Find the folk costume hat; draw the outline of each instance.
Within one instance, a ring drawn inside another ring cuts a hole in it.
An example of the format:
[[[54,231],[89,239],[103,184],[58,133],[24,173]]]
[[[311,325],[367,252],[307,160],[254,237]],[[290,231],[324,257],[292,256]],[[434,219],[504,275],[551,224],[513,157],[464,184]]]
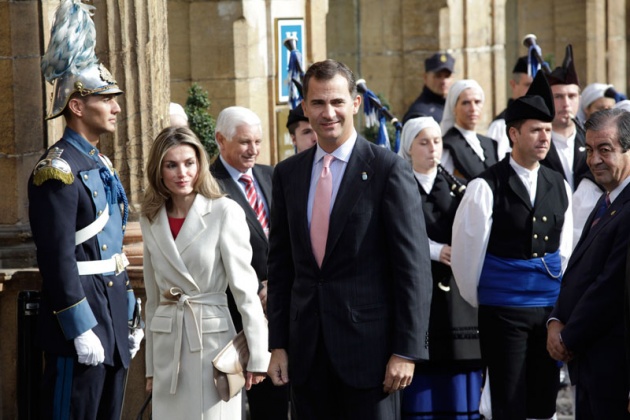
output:
[[[521,73],[528,74],[528,56],[522,56],[517,59],[517,60],[513,68],[512,73]]]
[[[46,52],[42,58],[41,69],[46,80],[54,86],[49,115],[45,119],[53,119],[59,116],[65,109],[71,96],[77,91],[83,96],[95,94],[116,95],[123,93],[116,81],[104,65],[99,63],[95,54],[96,32],[91,16],[95,7],[85,4],[80,0],[62,0],[60,5],[56,12],[51,31],[51,38]]]
[[[547,77],[550,86],[561,84],[567,85],[572,84],[579,85],[579,79],[575,67],[572,52],[572,45],[568,44],[566,47],[565,57],[562,66],[556,67]]]
[[[543,72],[538,72],[527,92],[525,95],[513,101],[508,107],[505,114],[505,122],[509,123],[514,121],[532,119],[547,122],[552,122],[555,115],[555,110],[553,97],[551,89]]]
[[[309,119],[305,116],[303,110],[301,102],[296,108],[290,110],[286,126],[288,128],[293,124],[297,122],[302,121],[309,122]]]

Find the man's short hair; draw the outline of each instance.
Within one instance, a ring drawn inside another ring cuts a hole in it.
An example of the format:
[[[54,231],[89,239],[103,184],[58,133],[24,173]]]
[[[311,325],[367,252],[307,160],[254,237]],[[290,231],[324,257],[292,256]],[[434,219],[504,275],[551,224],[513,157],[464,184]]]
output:
[[[234,106],[223,109],[217,117],[215,128],[215,133],[221,133],[230,142],[235,135],[238,127],[244,125],[254,127],[258,126],[262,131],[262,124],[258,115],[248,108],[237,106]]]
[[[585,124],[585,131],[600,131],[612,126],[617,127],[617,137],[624,153],[630,149],[630,113],[622,109],[617,109],[614,108],[603,110],[593,113]]]
[[[357,90],[355,77],[352,71],[344,64],[335,60],[329,59],[323,61],[317,62],[311,65],[307,71],[303,79],[303,90],[305,100],[308,96],[309,84],[311,78],[315,78],[317,80],[331,80],[337,75],[343,76],[347,81],[350,95],[354,98],[357,94]]]

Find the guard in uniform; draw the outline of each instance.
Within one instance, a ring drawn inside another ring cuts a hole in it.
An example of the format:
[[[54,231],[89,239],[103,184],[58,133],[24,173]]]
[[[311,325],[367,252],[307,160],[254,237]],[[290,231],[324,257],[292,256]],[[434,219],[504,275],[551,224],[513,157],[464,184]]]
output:
[[[107,69],[94,56],[94,27],[87,6],[71,0],[63,0],[57,12],[48,49],[42,60],[42,69],[47,80],[54,84],[52,109],[46,120],[63,115],[67,125],[62,138],[48,150],[34,168],[28,184],[30,224],[37,249],[37,258],[42,280],[42,299],[39,318],[39,339],[45,354],[45,368],[41,392],[41,411],[46,418],[63,419],[120,419],[127,371],[130,360],[138,350],[144,332],[134,324],[139,310],[125,270],[128,262],[122,251],[123,235],[128,212],[128,203],[119,178],[108,158],[99,153],[97,146],[100,134],[114,132],[116,115],[121,110],[114,98],[122,92]],[[78,34],[75,40],[64,39],[69,29]]]
[[[463,298],[478,308],[481,356],[488,367],[492,405],[492,419],[499,420],[549,419],[554,416],[559,380],[559,366],[546,352],[546,322],[560,290],[560,283],[572,246],[571,190],[560,174],[540,164],[550,146],[551,122],[554,116],[554,105],[551,91],[543,73],[539,71],[526,95],[510,103],[505,116],[508,133],[513,143],[511,154],[470,182],[456,214],[453,227],[451,267]]]
[[[410,119],[422,116],[432,116],[438,123],[442,120],[445,104],[446,96],[453,81],[453,76],[455,61],[454,57],[446,52],[432,54],[425,61],[424,85],[421,93],[410,106],[403,118],[403,124]]]

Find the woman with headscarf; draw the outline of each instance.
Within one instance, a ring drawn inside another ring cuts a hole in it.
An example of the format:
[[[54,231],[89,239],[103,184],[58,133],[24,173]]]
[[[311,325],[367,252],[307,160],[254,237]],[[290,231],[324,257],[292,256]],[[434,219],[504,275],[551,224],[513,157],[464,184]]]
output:
[[[485,99],[483,91],[479,84],[475,81],[470,79],[465,79],[456,82],[452,85],[447,95],[443,118],[441,124],[444,149],[442,163],[446,170],[466,180],[470,180],[498,161],[497,143],[490,138],[476,133],[475,129],[480,118],[483,105]]]
[[[597,83],[592,83],[587,86],[581,94],[579,107],[577,115],[578,119],[581,122],[582,126],[592,114],[598,111],[612,108],[615,104],[615,99],[613,94],[607,93],[613,86],[609,84]]]
[[[480,419],[479,406],[482,383],[482,375],[477,325],[477,311],[461,297],[450,268],[450,247],[452,224],[456,210],[461,198],[452,192],[452,181],[436,166],[442,155],[442,141],[440,127],[432,117],[421,117],[408,120],[403,128],[399,154],[411,164],[421,194],[432,262],[433,290],[428,341],[430,354],[429,361],[418,365],[412,383],[403,393],[402,412],[404,419]]]

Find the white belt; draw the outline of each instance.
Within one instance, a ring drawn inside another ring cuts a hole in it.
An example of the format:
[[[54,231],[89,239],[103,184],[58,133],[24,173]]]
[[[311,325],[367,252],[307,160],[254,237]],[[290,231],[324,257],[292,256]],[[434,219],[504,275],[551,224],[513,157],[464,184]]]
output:
[[[117,275],[121,273],[129,264],[129,262],[125,254],[121,253],[122,254],[114,254],[110,259],[93,261],[78,261],[77,264],[79,275],[89,275],[113,272]]]
[[[109,218],[109,209],[107,204],[100,216],[93,222],[89,225],[80,230],[75,233],[75,245],[78,245],[86,241],[99,233],[106,225]]]

